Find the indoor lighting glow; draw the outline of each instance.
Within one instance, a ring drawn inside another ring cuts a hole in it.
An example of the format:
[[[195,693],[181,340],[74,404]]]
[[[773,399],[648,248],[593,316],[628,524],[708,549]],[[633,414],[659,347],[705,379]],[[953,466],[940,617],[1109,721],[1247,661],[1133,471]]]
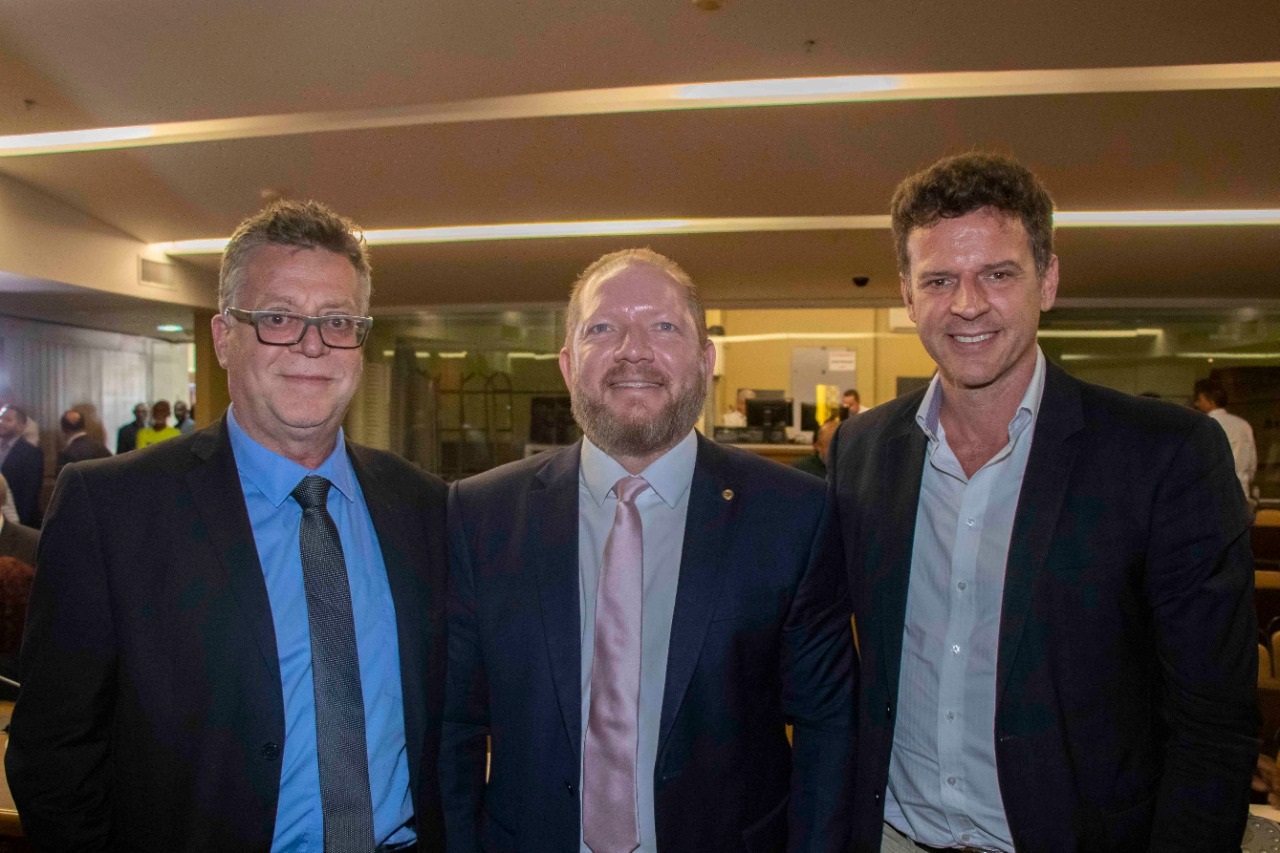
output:
[[[1115,338],[1132,339],[1142,336],[1159,336],[1163,334],[1163,330],[1158,328],[1138,328],[1127,330],[1116,329],[1110,330],[1068,330],[1042,329],[1038,331],[1038,337],[1045,338]]]
[[[369,230],[363,233],[369,245],[394,245],[631,235],[777,232],[788,231],[811,231],[886,230],[890,228],[890,217],[886,215],[855,215],[847,216],[687,218],[518,223]],[[1082,212],[1062,211],[1055,213],[1055,223],[1064,227],[1166,226],[1203,225],[1280,225],[1280,209],[1211,210]],[[148,250],[172,256],[220,254],[229,240],[225,237],[174,241],[151,244]]]
[[[184,331],[184,327],[182,325],[172,324],[161,324],[156,327],[157,331],[165,333],[180,333]]]
[[[438,357],[442,359],[464,359],[467,355],[467,351],[462,351],[460,352],[441,352],[437,353]]]
[[[901,88],[901,81],[899,77],[867,75],[861,76],[768,79],[689,84],[678,87],[676,97],[689,100],[708,99],[733,99],[752,100],[760,98],[774,99],[781,98],[789,99],[816,96],[828,96],[851,95],[890,91]]]
[[[1280,88],[1280,61],[1169,66],[960,72],[721,81],[548,92],[381,108],[236,117],[0,137],[0,157],[19,156],[332,132],[519,119],[623,114],[711,108],[742,108],[832,103],[1110,93]]]
[[[509,359],[536,360],[549,360],[559,358],[557,353],[510,352],[509,352],[507,355]]]
[[[1241,209],[1227,210],[1210,210],[1126,211],[1061,211],[1054,214],[1054,224],[1061,227],[1108,227],[1242,225],[1280,225],[1280,209]]]
[[[1175,354],[1179,358],[1192,359],[1259,360],[1280,360],[1280,352],[1267,353],[1247,352],[1187,352]]]

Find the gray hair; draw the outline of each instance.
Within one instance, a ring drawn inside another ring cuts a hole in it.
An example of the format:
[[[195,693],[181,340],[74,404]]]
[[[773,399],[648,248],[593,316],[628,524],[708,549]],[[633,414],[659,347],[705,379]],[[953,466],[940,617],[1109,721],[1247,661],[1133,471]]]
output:
[[[224,250],[219,277],[218,308],[235,307],[244,283],[246,268],[255,250],[267,245],[327,250],[346,258],[356,271],[359,284],[359,311],[367,314],[371,293],[371,269],[367,247],[362,229],[350,219],[339,215],[323,204],[315,201],[276,201],[238,226]]]

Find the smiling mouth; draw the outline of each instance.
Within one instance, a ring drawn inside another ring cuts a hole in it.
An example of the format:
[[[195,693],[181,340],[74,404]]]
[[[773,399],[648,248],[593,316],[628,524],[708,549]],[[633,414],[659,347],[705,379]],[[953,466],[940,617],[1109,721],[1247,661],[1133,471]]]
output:
[[[953,335],[954,339],[961,343],[975,343],[987,340],[993,337],[995,333],[984,333],[973,335]]]

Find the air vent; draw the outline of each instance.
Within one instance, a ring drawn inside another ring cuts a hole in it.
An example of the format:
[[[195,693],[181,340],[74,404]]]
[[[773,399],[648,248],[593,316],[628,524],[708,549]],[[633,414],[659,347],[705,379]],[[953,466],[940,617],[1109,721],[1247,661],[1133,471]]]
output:
[[[141,284],[156,287],[173,290],[177,279],[177,272],[173,264],[140,257],[139,279]]]

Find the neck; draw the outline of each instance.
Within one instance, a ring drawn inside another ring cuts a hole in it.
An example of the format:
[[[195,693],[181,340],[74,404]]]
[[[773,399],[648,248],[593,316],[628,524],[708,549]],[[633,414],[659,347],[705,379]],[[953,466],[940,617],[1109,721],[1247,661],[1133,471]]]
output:
[[[1035,373],[1036,359],[1030,359],[1028,365],[1013,372],[988,386],[977,388],[968,388],[951,383],[944,377],[941,382],[943,396],[940,413],[940,419],[947,433],[949,444],[972,442],[1002,446],[1007,440],[1009,424],[1016,413]]]

